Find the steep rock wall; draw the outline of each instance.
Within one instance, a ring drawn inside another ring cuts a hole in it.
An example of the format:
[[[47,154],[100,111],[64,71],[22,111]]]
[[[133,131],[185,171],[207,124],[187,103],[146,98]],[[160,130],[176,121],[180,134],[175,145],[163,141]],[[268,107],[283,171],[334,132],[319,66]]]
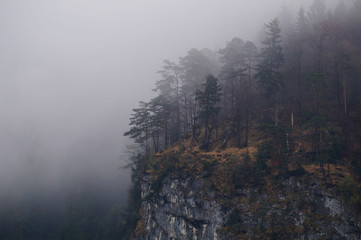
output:
[[[215,200],[214,194],[210,191],[205,190],[203,186],[203,179],[194,180],[190,178],[175,178],[167,177],[163,182],[162,187],[159,192],[151,192],[151,177],[144,177],[142,184],[142,198],[147,200],[142,204],[146,229],[148,232],[146,239],[158,240],[175,239],[193,240],[206,239],[216,240],[221,238],[218,237],[217,231],[224,222],[225,213],[221,211],[221,206]]]
[[[271,237],[277,239],[361,239],[361,225],[357,220],[357,216],[340,201],[333,189],[326,189],[319,180],[311,180],[301,183],[296,178],[292,177],[282,182],[277,192],[271,193],[254,188],[248,188],[238,189],[231,203],[225,206],[225,197],[217,196],[206,183],[206,179],[200,178],[168,176],[162,181],[161,186],[157,191],[151,191],[152,177],[144,176],[141,186],[143,202],[142,207],[144,225],[147,233],[137,239],[158,240],[176,239],[184,240],[267,239]],[[229,220],[236,208],[239,213],[237,224]]]

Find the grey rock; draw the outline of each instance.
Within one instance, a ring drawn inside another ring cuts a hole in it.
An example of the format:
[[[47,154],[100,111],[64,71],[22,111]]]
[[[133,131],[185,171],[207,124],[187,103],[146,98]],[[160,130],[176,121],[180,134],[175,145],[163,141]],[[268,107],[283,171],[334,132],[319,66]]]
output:
[[[159,192],[153,192],[150,187],[153,179],[149,176],[144,176],[141,184],[142,198],[143,219],[147,234],[138,238],[149,240],[231,240],[229,236],[222,235],[219,231],[226,223],[233,210],[237,208],[241,215],[241,221],[237,226],[239,231],[246,236],[245,239],[255,239],[255,235],[277,226],[283,230],[282,239],[361,239],[361,224],[356,221],[357,217],[339,198],[334,189],[326,189],[321,181],[311,180],[307,183],[303,183],[292,177],[282,182],[279,192],[272,194],[263,192],[259,189],[247,188],[238,189],[237,194],[242,200],[237,205],[222,209],[219,198],[215,192],[208,188],[204,179],[200,178],[167,176],[164,180]],[[294,228],[299,230],[290,230]]]

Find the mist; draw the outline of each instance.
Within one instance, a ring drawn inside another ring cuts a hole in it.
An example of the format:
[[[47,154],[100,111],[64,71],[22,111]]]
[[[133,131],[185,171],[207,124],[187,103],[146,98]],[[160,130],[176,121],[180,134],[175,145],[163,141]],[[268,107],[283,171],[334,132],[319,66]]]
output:
[[[66,209],[70,196],[85,185],[101,191],[100,195],[111,205],[125,202],[130,181],[129,169],[122,169],[128,158],[126,149],[130,142],[123,134],[127,130],[131,109],[137,106],[139,99],[147,100],[155,94],[151,90],[159,77],[158,72],[164,58],[174,61],[183,56],[192,48],[208,48],[215,51],[223,46],[234,37],[257,41],[264,25],[286,7],[295,13],[300,6],[306,7],[313,1],[269,1],[265,0],[229,1],[190,0],[176,1],[156,0],[152,1],[78,0],[32,0],[1,0],[0,5],[0,53],[0,190],[0,200],[17,201],[22,197],[32,195],[35,202],[57,201],[50,204],[54,209],[59,205],[61,209]],[[332,8],[339,1],[326,1]]]

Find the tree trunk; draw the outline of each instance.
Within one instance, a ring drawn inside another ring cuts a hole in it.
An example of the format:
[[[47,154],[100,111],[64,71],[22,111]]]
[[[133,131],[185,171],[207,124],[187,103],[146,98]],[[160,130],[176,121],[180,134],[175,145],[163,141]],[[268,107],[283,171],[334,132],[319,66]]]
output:
[[[168,129],[167,122],[166,114],[167,113],[163,112],[163,123],[164,121],[163,126],[164,142],[164,149],[167,149],[168,145],[167,143],[168,139],[168,134],[167,127]]]
[[[189,130],[187,126],[189,126],[188,123],[189,125],[188,112],[187,101],[187,97],[185,97],[184,100],[184,120],[182,121],[184,121],[183,125],[184,123],[183,129],[184,133],[188,133]]]
[[[155,133],[152,133],[152,138],[154,150],[154,152],[158,152],[158,148],[156,142],[156,138]]]
[[[278,110],[278,104],[276,100],[275,105],[274,114],[275,126],[278,126],[278,113],[279,115]]]
[[[207,118],[205,122],[205,126],[204,141],[204,146],[207,147],[208,147],[207,144],[207,140],[208,126],[208,120]]]
[[[179,88],[179,78],[177,73],[176,76],[176,101],[177,107],[176,105],[177,109],[177,132],[176,136],[177,140],[176,138],[177,141],[181,135],[181,125],[180,121],[181,123],[180,117],[181,119],[180,112],[180,105]]]
[[[251,106],[253,106],[253,93],[252,76],[252,61],[249,61],[249,67],[248,65],[249,70],[248,74],[249,74],[248,78],[249,82],[247,94],[248,94],[247,105],[247,127],[248,129],[248,124],[250,125],[252,124],[253,110],[252,108],[251,110]],[[247,136],[247,145],[248,143],[248,134]]]
[[[346,117],[347,115],[347,102],[346,87],[346,81],[344,75],[344,73],[342,77],[343,81],[343,95],[344,109],[344,113]]]
[[[246,120],[245,135],[245,142],[244,146],[247,147],[248,145],[248,140],[249,124],[249,107],[247,103],[246,110]]]
[[[206,147],[208,148],[210,142],[212,131],[213,131],[213,127],[208,129],[210,130],[209,131],[207,140]]]

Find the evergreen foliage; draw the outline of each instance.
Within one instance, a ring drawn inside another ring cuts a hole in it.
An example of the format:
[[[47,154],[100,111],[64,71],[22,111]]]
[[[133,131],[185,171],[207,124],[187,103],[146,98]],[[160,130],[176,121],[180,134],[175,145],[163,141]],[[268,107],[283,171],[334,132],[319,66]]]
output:
[[[229,147],[252,147],[258,151],[245,154],[243,163],[221,167],[231,179],[221,180],[237,189],[249,184],[256,186],[272,172],[274,179],[286,179],[290,177],[302,177],[310,171],[305,165],[317,163],[325,183],[334,184],[329,174],[338,166],[351,166],[354,176],[344,179],[340,185],[341,191],[347,198],[353,198],[351,205],[358,206],[359,196],[358,181],[361,175],[361,158],[358,154],[361,148],[361,132],[358,127],[361,120],[359,111],[361,104],[361,73],[360,46],[361,36],[355,23],[360,19],[359,12],[361,4],[357,1],[352,9],[347,9],[343,5],[333,13],[328,10],[324,0],[315,0],[309,10],[300,9],[294,21],[287,12],[279,19],[275,18],[266,25],[265,37],[259,51],[255,44],[235,37],[216,53],[209,50],[192,49],[177,63],[165,61],[161,72],[161,79],[155,84],[159,96],[135,109],[131,119],[132,128],[127,134],[146,149],[145,154],[149,156],[152,152],[171,151],[177,148],[182,140],[190,142],[193,147],[200,147],[195,153],[187,149],[179,150],[187,159],[182,162],[183,166],[200,160],[199,167],[207,179],[216,174],[221,160],[204,161],[194,156],[203,151],[219,153]],[[163,158],[163,165],[173,164],[173,167],[164,167],[168,174],[179,169],[181,159],[172,162],[167,158]],[[160,174],[153,184],[154,189],[158,189],[164,176]],[[164,144],[150,144],[154,139],[152,133],[163,140]],[[271,237],[277,238],[277,233],[272,231]],[[236,220],[236,214],[230,217]]]
[[[279,93],[281,89],[284,85],[283,80],[283,74],[281,70],[282,66],[284,62],[284,56],[282,52],[281,41],[281,30],[279,27],[279,23],[278,19],[273,19],[270,23],[266,25],[267,31],[267,36],[263,42],[264,48],[261,49],[259,56],[261,59],[257,66],[257,73],[255,76],[258,80],[260,86],[265,97],[273,103],[274,103],[274,122],[277,127],[278,123],[278,115]]]
[[[160,77],[155,86],[156,96],[148,101],[142,101],[132,111],[129,130],[123,134],[129,137],[140,147],[130,158],[130,166],[132,174],[132,186],[129,192],[128,207],[114,206],[112,211],[104,207],[105,203],[94,197],[99,187],[79,190],[69,197],[66,214],[41,211],[42,203],[35,202],[30,193],[15,201],[10,196],[1,202],[0,217],[0,239],[132,239],[140,219],[141,193],[140,184],[144,173],[157,173],[152,184],[152,191],[159,191],[167,174],[178,172],[188,163],[188,172],[210,179],[215,176],[225,176],[230,179],[218,179],[213,185],[215,189],[224,189],[224,196],[238,194],[236,190],[245,186],[262,187],[260,183],[273,172],[274,178],[283,180],[292,177],[301,177],[307,174],[307,164],[317,164],[325,183],[334,184],[330,179],[330,168],[341,166],[351,169],[352,175],[346,174],[339,184],[339,192],[350,205],[361,211],[361,192],[360,188],[361,170],[361,113],[361,34],[360,30],[361,16],[361,1],[355,1],[350,9],[341,4],[334,12],[329,11],[324,0],[315,0],[310,9],[299,9],[296,20],[284,16],[279,19],[275,18],[265,25],[266,32],[261,46],[235,37],[216,52],[206,49],[191,49],[177,62],[165,60],[159,72]],[[240,148],[253,146],[254,152],[248,152],[234,161],[229,160],[231,153],[221,154],[228,147]],[[227,225],[236,232],[241,231],[242,220],[239,210],[231,211]],[[192,152],[179,146],[187,141],[196,150]],[[169,154],[168,150],[176,147],[185,159],[181,159],[181,154]],[[205,159],[199,156],[211,153],[217,157]],[[155,164],[155,155],[160,156],[162,151],[165,156]],[[273,231],[269,236],[275,240],[279,235]],[[222,166],[224,157],[229,166]]]
[[[218,79],[211,75],[209,75],[206,80],[206,83],[202,85],[204,85],[204,90],[197,90],[196,95],[196,100],[198,101],[200,109],[199,116],[204,122],[205,129],[204,138],[203,145],[204,143],[204,148],[208,148],[211,135],[212,131],[216,126],[216,121],[215,117],[218,115],[219,109],[217,106],[221,99],[221,89],[218,83]]]

